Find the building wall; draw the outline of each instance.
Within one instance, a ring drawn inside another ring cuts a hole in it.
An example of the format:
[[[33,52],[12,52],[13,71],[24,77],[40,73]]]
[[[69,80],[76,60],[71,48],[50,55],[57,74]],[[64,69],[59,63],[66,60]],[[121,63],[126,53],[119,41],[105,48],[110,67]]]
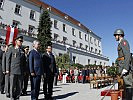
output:
[[[108,65],[109,60],[108,59],[108,58],[103,56],[102,53],[102,47],[101,38],[92,32],[91,31],[89,32],[74,24],[70,22],[67,18],[65,19],[61,16],[57,15],[53,12],[49,11],[50,13],[51,20],[53,23],[51,30],[52,30],[52,38],[54,38],[54,34],[58,34],[58,37],[56,41],[52,41],[53,43],[53,53],[56,55],[62,54],[67,52],[67,48],[71,49],[71,53],[70,51],[71,56],[71,60],[73,60],[73,56],[76,57],[75,63],[80,63],[84,65],[88,64],[88,59],[90,59],[90,64],[95,64],[95,60],[96,62],[96,64]],[[41,13],[40,7],[35,4],[27,2],[29,0],[4,0],[4,4],[2,9],[0,9],[0,15],[2,19],[0,19],[0,23],[1,22],[8,25],[12,25],[14,19],[15,20],[20,22],[20,25],[19,23],[18,28],[23,29],[28,31],[29,27],[29,25],[31,25],[35,27],[34,30],[34,34],[37,34],[37,29],[39,22],[40,13]],[[21,5],[21,14],[19,15],[15,13],[14,14],[15,10],[16,4]],[[28,39],[27,35],[26,37],[26,41],[23,43],[30,46],[31,49],[32,47],[32,43],[34,39]],[[30,12],[31,10],[35,11],[35,20],[30,19]],[[62,43],[63,39],[63,37],[67,37],[66,45]],[[57,28],[54,28],[54,20],[57,20]],[[66,32],[63,32],[63,24],[67,25],[66,26]],[[83,50],[79,48],[79,44],[82,43],[84,48]],[[72,28],[76,29],[75,30],[75,36],[72,35]],[[82,39],[79,38],[79,31],[80,31],[82,35]],[[75,47],[71,46],[73,45],[73,40],[77,42],[76,43]],[[86,45],[88,45],[88,46],[87,50],[84,50]],[[87,40],[85,40],[85,33],[87,36]],[[93,47],[93,49],[91,52],[91,47]],[[97,49],[97,52],[95,52],[95,49]],[[3,32],[1,31],[0,31],[1,34]],[[92,38],[91,42],[90,39],[90,38]],[[100,49],[100,54],[98,54],[99,52]],[[98,44],[99,41],[99,46]],[[95,40],[97,41],[94,41]]]

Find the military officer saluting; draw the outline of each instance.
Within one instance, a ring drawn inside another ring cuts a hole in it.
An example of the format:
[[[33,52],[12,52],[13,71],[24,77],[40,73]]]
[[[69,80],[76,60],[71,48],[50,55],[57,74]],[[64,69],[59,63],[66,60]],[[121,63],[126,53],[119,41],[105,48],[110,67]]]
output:
[[[118,57],[117,59],[119,67],[119,73],[122,77],[124,81],[124,89],[126,89],[126,94],[125,94],[127,99],[125,100],[132,100],[132,93],[131,89],[133,81],[132,76],[130,65],[131,60],[130,47],[128,41],[124,39],[124,31],[121,29],[117,29],[114,33],[114,34],[116,41],[120,42],[118,44]]]
[[[24,36],[18,36],[15,41],[16,45],[15,46],[10,48],[7,53],[6,58],[6,73],[9,73],[10,75],[10,94],[11,100],[18,100],[21,94],[21,87],[23,75],[25,65],[26,61],[24,50],[22,49],[23,37]]]

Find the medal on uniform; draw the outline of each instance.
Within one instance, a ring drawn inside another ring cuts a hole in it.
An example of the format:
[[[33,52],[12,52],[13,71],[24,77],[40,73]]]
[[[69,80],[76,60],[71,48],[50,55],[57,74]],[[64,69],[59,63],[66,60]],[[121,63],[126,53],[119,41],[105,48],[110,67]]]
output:
[[[15,59],[17,56],[16,52],[14,55]]]

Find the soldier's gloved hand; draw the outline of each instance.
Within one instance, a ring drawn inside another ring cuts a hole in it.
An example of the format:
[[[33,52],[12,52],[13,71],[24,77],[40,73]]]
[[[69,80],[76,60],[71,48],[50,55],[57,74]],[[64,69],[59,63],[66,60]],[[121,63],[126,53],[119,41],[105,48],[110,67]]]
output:
[[[7,74],[9,74],[9,71],[6,71]]]
[[[126,74],[128,71],[125,69],[122,70],[122,75]]]

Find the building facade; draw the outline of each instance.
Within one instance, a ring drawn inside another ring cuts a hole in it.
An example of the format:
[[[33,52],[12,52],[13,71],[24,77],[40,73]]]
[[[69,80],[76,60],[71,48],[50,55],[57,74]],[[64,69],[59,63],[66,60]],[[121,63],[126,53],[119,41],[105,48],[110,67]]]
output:
[[[0,34],[4,39],[6,34],[6,28],[5,30],[6,25],[13,25],[18,27],[21,32],[20,34],[24,35],[25,42],[23,43],[27,45],[27,44],[31,47],[32,47],[32,43],[35,38],[36,38],[39,21],[40,14],[42,13],[42,10],[48,10],[53,24],[51,29],[52,31],[53,52],[55,56],[59,56],[65,53],[69,52],[71,61],[71,63],[79,63],[84,65],[91,64],[101,65],[106,66],[110,63],[108,57],[103,56],[102,51],[102,47],[101,38],[94,33],[89,29],[78,21],[70,16],[51,6],[39,0],[0,0]]]

